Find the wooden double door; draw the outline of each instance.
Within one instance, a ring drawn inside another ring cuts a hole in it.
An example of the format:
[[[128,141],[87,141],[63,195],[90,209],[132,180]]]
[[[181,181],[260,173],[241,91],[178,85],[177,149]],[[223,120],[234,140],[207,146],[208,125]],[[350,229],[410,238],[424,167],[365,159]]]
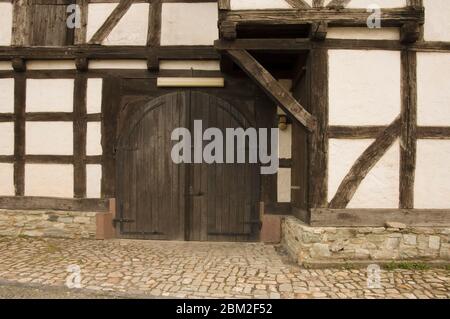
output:
[[[171,157],[172,147],[179,142],[170,140],[173,130],[177,128],[188,128],[192,135],[192,159],[194,155],[194,120],[202,120],[203,131],[210,127],[218,128],[223,132],[225,145],[225,128],[249,128],[249,122],[238,110],[223,100],[205,93],[190,90],[169,94],[159,97],[139,108],[127,121],[118,143],[116,159],[117,171],[117,185],[118,215],[116,220],[121,237],[128,238],[206,241],[252,241],[258,238],[260,225],[258,209],[260,184],[259,164],[193,163],[175,164]],[[223,149],[224,159],[227,152]],[[202,142],[204,146],[210,142]]]

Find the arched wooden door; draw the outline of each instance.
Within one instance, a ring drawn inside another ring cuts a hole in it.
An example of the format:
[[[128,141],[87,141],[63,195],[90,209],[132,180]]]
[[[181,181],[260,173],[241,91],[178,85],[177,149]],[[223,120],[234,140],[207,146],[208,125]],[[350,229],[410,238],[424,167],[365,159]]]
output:
[[[216,127],[222,130],[225,136],[225,128],[250,127],[246,118],[228,103],[214,96],[194,91],[183,91],[159,97],[143,107],[128,120],[119,141],[117,156],[117,180],[118,216],[120,236],[126,238],[209,241],[249,241],[257,239],[259,231],[258,207],[259,197],[259,166],[255,164],[209,164],[205,163],[193,164],[175,164],[171,159],[171,149],[176,142],[171,141],[171,133],[177,127],[188,127],[193,134],[194,120],[202,120],[203,130],[209,127]]]

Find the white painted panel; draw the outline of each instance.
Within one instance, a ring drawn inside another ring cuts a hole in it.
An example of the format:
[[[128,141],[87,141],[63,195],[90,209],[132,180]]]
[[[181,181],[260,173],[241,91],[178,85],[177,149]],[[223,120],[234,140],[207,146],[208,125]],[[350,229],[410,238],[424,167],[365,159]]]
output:
[[[220,62],[216,60],[160,60],[159,65],[160,69],[165,70],[201,70],[216,71],[220,71]]]
[[[76,61],[70,60],[31,60],[26,62],[27,71],[28,70],[57,70],[72,69],[76,69],[75,62]]]
[[[102,95],[102,90],[103,80],[100,78],[89,78],[87,82],[87,91],[86,95],[87,105],[87,114],[101,113]]]
[[[0,70],[9,70],[9,71],[13,70],[12,65],[12,63],[8,61],[0,61]]]
[[[88,198],[100,198],[101,196],[101,187],[102,169],[101,165],[95,164],[90,164],[86,165],[86,194]]]
[[[126,59],[122,60],[90,60],[89,63],[89,69],[142,69],[146,70],[147,68],[147,61],[145,60],[129,59]]]
[[[425,15],[424,38],[427,41],[450,41],[450,18],[449,20],[450,12],[450,1],[446,0],[425,0],[423,1],[425,8]]]
[[[102,153],[101,138],[101,122],[88,122],[87,125],[87,131],[86,150],[86,154],[89,155],[101,155]]]
[[[0,45],[3,46],[7,46],[11,45],[12,31],[12,22],[13,18],[12,11],[12,4],[10,3],[0,3],[0,16],[1,14],[0,23]]]
[[[331,125],[386,125],[390,123],[399,115],[401,106],[400,81],[400,52],[396,51],[362,50],[329,50],[329,112]]]
[[[361,27],[333,27],[328,29],[327,38],[344,39],[358,39],[381,40],[400,40],[400,33],[399,28],[388,28],[372,29]]]
[[[26,122],[26,154],[47,155],[73,155],[73,126],[72,122]]]
[[[146,45],[147,41],[149,9],[149,3],[138,3],[132,5],[111,32],[102,43],[104,45]]]
[[[15,194],[14,183],[14,165],[9,163],[0,163],[0,196],[14,196]]]
[[[405,7],[407,1],[405,0],[351,0],[347,7],[350,8],[367,8],[372,5],[377,5],[382,8],[388,8]]]
[[[117,5],[117,3],[92,3],[88,5],[88,18],[86,30],[86,38],[88,42],[99,28],[100,28]]]
[[[417,145],[417,157],[415,177],[415,192],[414,194],[415,208],[444,209],[450,208],[450,141],[444,140],[418,140]]]
[[[279,168],[277,176],[277,198],[278,202],[290,202],[291,200],[291,169],[289,168]]]
[[[5,79],[0,79],[0,113],[13,113],[14,111],[14,79],[12,78],[3,78]]]
[[[0,123],[0,155],[13,155],[14,153],[14,123],[10,122],[6,122],[4,123]]]
[[[27,79],[26,100],[26,112],[73,112],[74,79]]]
[[[217,3],[163,3],[162,6],[161,45],[212,45],[214,41],[219,38],[217,25],[218,17],[218,12]]]
[[[450,53],[433,53],[417,52],[417,79],[418,101],[418,125],[450,126]]]
[[[291,8],[291,7],[286,1],[282,0],[232,0],[230,1],[231,9],[234,10],[241,10],[258,9]]]
[[[292,125],[287,125],[287,126],[286,130],[279,130],[279,158],[291,158],[292,134]]]
[[[397,141],[368,174],[364,180],[363,180],[349,204],[347,208],[398,208],[399,194],[399,144]],[[329,175],[328,188],[329,186],[328,200],[332,199],[344,178],[358,158],[374,140],[369,139],[357,140],[346,140],[330,139],[329,150]]]
[[[70,197],[73,197],[73,165],[65,164],[25,164],[25,195],[28,196]]]

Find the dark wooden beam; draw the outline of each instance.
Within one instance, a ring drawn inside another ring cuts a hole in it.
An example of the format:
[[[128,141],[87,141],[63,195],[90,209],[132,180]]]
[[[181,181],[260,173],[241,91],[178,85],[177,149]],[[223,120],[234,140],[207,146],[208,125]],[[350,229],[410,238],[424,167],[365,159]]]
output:
[[[230,0],[218,0],[218,6],[219,10],[229,10],[231,9]]]
[[[26,78],[24,73],[17,73],[14,77],[14,114],[15,118],[14,127],[14,176],[15,196],[23,196],[25,187],[24,183],[25,167],[25,115],[26,93]]]
[[[160,46],[161,28],[161,20],[162,4],[161,0],[155,0],[150,3],[149,14],[149,19],[148,34],[147,45],[151,47],[156,47]]]
[[[375,139],[382,131],[386,129],[386,126],[330,126],[328,129],[328,137],[336,139]]]
[[[306,111],[300,103],[293,97],[291,93],[282,86],[258,61],[245,50],[229,50],[228,53],[235,63],[240,66],[247,75],[255,81],[270,98],[280,105],[281,108],[289,115],[303,125],[310,131],[314,131],[316,124],[316,120],[310,113]]]
[[[110,33],[120,20],[125,14],[133,3],[133,0],[120,0],[120,2],[114,9],[100,28],[96,32],[89,41],[89,44],[101,44],[103,41]]]
[[[0,196],[0,209],[23,210],[55,210],[70,211],[93,212],[107,212],[109,208],[109,199],[76,199],[62,198],[40,197],[28,197],[20,196],[10,197]]]
[[[417,130],[417,139],[438,139],[449,140],[450,138],[450,127],[418,127]]]
[[[311,226],[342,227],[385,227],[387,222],[398,222],[411,227],[446,227],[450,226],[450,210],[416,209],[311,209],[311,218],[310,222]]]
[[[362,154],[353,165],[341,183],[334,197],[331,201],[329,205],[330,208],[346,208],[346,207],[354,195],[359,186],[368,173],[383,156],[388,150],[399,136],[401,129],[401,119],[399,116],[388,128],[379,135],[376,139]]]
[[[315,49],[310,52],[309,60],[310,76],[310,111],[317,120],[316,130],[308,136],[308,205],[315,208],[327,206],[328,182],[328,109],[328,51],[325,49]]]
[[[74,172],[74,196],[77,198],[82,198],[86,197],[86,167],[85,163],[86,151],[86,141],[87,129],[86,112],[87,114],[86,105],[87,77],[86,73],[78,73],[75,79],[74,90],[74,111],[73,115],[74,119],[73,126],[73,144],[74,150],[73,154]]]
[[[76,0],[76,4],[79,6],[81,15],[80,18],[80,28],[75,28],[74,37],[74,44],[78,44],[77,45],[81,44],[86,44],[87,21],[88,11],[88,6],[89,0]]]
[[[400,181],[399,185],[400,201],[400,208],[410,209],[414,207],[414,189],[416,160],[417,138],[417,60],[415,52],[407,51],[402,51],[401,58],[401,86],[402,104],[401,111],[402,125],[401,129],[400,170]]]
[[[317,22],[325,21],[331,26],[366,26],[367,20],[371,13],[363,9],[348,9],[336,10],[329,8],[313,8],[311,9],[288,9],[246,10],[233,10],[225,12],[221,17],[219,24],[220,31],[227,29],[234,23],[237,25],[251,25],[256,27],[259,25],[292,25],[309,24]],[[403,8],[383,9],[383,14],[381,17],[381,24],[385,27],[400,27],[408,22],[412,22],[420,24],[424,24],[424,8],[410,7]]]
[[[312,45],[310,39],[303,39],[237,39],[233,41],[219,40],[215,40],[214,45],[215,49],[222,51],[234,49],[240,49],[256,51],[273,51],[280,52],[287,51],[298,52],[307,50],[311,49]]]

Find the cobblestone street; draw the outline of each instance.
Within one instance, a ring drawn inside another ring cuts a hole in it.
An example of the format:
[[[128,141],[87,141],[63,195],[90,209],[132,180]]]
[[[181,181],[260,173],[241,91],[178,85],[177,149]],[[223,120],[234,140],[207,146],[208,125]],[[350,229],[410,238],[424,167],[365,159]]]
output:
[[[81,268],[81,287],[86,291],[135,296],[193,298],[375,298],[450,298],[450,271],[443,269],[381,271],[381,289],[367,289],[367,273],[365,269],[323,269],[317,270],[303,269],[291,263],[271,245],[256,243],[204,243],[118,240],[104,241],[18,238],[0,237],[0,280],[11,283],[63,287],[69,274],[67,266],[74,264]]]

